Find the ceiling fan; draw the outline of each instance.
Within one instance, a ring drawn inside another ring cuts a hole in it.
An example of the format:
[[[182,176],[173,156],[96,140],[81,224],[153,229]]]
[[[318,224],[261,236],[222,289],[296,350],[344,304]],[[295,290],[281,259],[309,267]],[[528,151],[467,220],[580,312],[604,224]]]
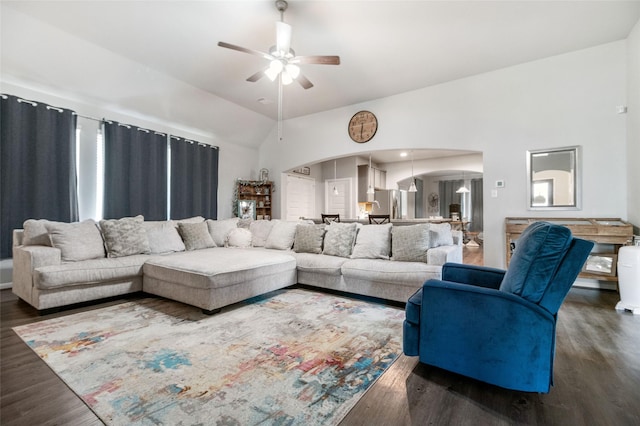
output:
[[[283,0],[276,0],[275,5],[281,16],[281,20],[276,23],[276,45],[271,47],[268,53],[231,44],[222,41],[218,42],[218,46],[254,55],[259,56],[270,61],[269,66],[264,69],[259,71],[247,78],[248,82],[256,82],[264,76],[266,76],[272,81],[279,77],[279,83],[285,85],[291,84],[295,79],[305,90],[314,86],[305,76],[301,74],[299,65],[307,64],[340,65],[340,60],[339,56],[297,56],[293,49],[291,49],[291,39],[292,27],[284,22],[284,13],[287,9],[288,5],[287,1]]]

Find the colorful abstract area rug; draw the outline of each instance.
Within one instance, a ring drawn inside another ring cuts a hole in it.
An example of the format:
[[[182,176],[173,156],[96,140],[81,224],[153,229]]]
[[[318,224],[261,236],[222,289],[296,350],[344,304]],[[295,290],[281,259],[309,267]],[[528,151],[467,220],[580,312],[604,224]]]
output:
[[[15,331],[107,425],[334,425],[340,422],[363,394],[401,353],[403,309],[300,289],[276,291],[226,309],[217,315],[205,316],[198,308],[163,299],[146,299],[16,327]]]

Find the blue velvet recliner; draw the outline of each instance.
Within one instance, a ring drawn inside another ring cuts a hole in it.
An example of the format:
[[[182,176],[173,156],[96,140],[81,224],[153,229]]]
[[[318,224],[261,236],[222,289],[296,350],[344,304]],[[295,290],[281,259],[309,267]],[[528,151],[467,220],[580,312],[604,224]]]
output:
[[[419,357],[421,362],[509,389],[534,392],[549,392],[553,377],[557,312],[581,269],[593,246],[592,242],[574,238],[568,228],[544,222],[536,222],[529,226],[518,240],[508,270],[451,263],[444,264],[441,280],[429,280],[408,300],[404,325],[403,348],[406,355]]]

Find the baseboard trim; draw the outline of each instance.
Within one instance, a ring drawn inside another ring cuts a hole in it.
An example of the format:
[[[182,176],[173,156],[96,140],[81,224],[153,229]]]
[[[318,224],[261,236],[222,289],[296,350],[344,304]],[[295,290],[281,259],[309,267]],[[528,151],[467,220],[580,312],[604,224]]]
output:
[[[0,290],[9,289],[13,288],[12,287],[12,282],[7,282],[9,283],[0,283]]]

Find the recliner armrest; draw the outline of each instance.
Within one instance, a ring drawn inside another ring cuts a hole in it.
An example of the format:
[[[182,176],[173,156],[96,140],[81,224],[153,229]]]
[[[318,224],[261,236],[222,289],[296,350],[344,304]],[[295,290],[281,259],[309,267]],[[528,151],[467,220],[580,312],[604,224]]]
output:
[[[444,263],[442,271],[442,280],[488,288],[498,289],[506,272],[505,270],[494,268],[456,263]]]

